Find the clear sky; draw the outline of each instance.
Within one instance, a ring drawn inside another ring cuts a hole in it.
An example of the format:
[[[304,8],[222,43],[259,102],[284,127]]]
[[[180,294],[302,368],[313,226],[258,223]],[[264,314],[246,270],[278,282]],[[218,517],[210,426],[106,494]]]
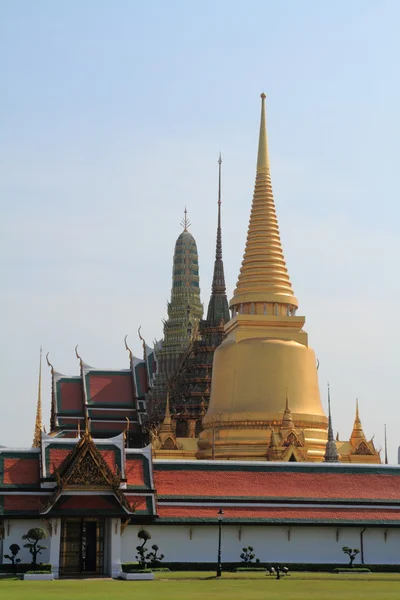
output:
[[[306,314],[309,340],[318,355],[321,393],[326,406],[326,382],[331,384],[334,427],[343,439],[350,437],[357,396],[365,432],[382,447],[384,422],[388,427],[390,461],[396,463],[400,406],[398,395],[400,262],[398,171],[400,130],[399,38],[400,4],[397,0],[275,0],[181,0],[67,0],[2,0],[0,7],[0,141],[1,397],[0,444],[20,446],[32,443],[40,344],[60,373],[77,374],[76,343],[85,362],[97,367],[128,368],[128,357],[122,340],[126,334],[137,356],[142,352],[136,332],[139,324],[148,344],[162,336],[162,321],[170,291],[173,248],[186,204],[199,251],[202,301],[209,302],[216,226],[217,158],[223,153],[223,244],[228,293],[232,295],[242,258],[254,183],[261,91],[267,92],[268,126],[272,178],[284,251],[301,314]],[[44,416],[49,421],[50,379],[47,366],[43,375]]]

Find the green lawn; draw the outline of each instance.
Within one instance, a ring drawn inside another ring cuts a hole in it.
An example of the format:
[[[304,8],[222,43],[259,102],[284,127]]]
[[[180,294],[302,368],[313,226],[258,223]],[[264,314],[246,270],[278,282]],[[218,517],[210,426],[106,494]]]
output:
[[[225,573],[220,580],[216,580],[213,573],[160,573],[154,582],[132,582],[105,580],[63,580],[47,582],[27,582],[16,580],[0,580],[0,598],[15,600],[72,600],[133,600],[195,600],[200,599],[215,600],[286,600],[398,600],[400,596],[400,574],[381,574],[339,575],[316,573],[295,573],[278,581],[273,577],[257,573],[241,574]]]

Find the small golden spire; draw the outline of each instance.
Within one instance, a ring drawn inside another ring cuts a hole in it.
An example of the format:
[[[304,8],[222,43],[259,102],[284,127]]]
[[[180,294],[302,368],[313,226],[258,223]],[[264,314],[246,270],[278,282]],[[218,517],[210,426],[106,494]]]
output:
[[[37,407],[35,425],[33,441],[32,447],[36,448],[40,447],[41,439],[41,433],[43,430],[42,417],[41,394],[41,382],[42,360],[42,347],[40,347],[39,377],[38,378],[38,388]]]
[[[288,391],[286,387],[286,396],[285,409],[283,415],[281,427],[281,429],[292,429],[293,427],[293,419],[289,406]]]
[[[354,445],[358,445],[362,440],[367,441],[365,435],[363,431],[362,424],[359,415],[359,403],[357,397],[356,402],[356,412],[355,417],[352,434],[351,433],[350,442]]]
[[[168,391],[167,394],[166,403],[164,419],[160,431],[164,432],[171,429],[172,427],[172,422],[170,410],[169,393]]]
[[[298,303],[294,295],[283,254],[271,182],[266,125],[265,104],[265,94],[261,95],[262,102],[257,164],[256,179],[245,251],[236,288],[230,307],[244,303],[261,302],[283,303],[297,308]]]
[[[80,420],[78,420],[78,438],[82,437],[81,436],[80,427]]]

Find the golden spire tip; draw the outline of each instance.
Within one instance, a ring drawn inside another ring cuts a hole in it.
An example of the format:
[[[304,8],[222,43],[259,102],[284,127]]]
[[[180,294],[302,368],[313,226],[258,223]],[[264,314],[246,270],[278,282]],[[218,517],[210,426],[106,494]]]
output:
[[[265,93],[261,93],[260,97],[263,99],[266,99],[266,94]]]

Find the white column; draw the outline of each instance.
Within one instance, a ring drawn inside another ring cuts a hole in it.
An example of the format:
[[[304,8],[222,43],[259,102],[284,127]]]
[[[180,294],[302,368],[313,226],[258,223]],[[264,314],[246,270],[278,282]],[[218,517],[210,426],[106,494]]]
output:
[[[121,518],[114,518],[109,521],[111,521],[110,544],[111,572],[110,574],[112,578],[116,578],[119,576],[121,569]]]
[[[50,548],[49,561],[52,566],[52,572],[55,578],[59,578],[60,560],[60,552],[61,530],[61,518],[52,518],[51,521],[52,531],[50,539]]]

